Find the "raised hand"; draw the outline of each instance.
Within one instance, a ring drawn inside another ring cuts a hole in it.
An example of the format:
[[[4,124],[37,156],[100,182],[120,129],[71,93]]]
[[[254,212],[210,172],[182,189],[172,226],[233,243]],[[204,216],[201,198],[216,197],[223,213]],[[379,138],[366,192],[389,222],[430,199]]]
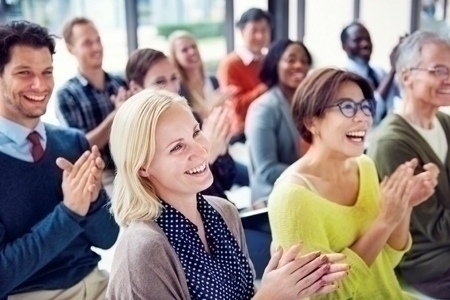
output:
[[[210,94],[207,102],[210,103],[210,109],[213,109],[214,107],[223,105],[226,101],[230,101],[234,96],[237,92],[239,88],[233,85],[230,85],[225,87],[217,89]]]
[[[123,103],[129,98],[133,95],[133,92],[130,90],[125,89],[127,88],[121,87],[120,87],[116,95],[112,95],[110,98],[115,107],[115,110],[118,110]]]
[[[387,224],[394,226],[401,222],[405,216],[410,205],[409,200],[411,196],[411,192],[413,185],[413,178],[414,170],[417,165],[417,160],[412,160],[401,165],[392,173],[390,177],[385,177],[380,185],[380,215]]]
[[[64,197],[63,202],[66,206],[68,208],[75,213],[81,216],[85,216],[89,209],[92,196],[91,188],[92,189],[91,185],[95,183],[95,179],[90,170],[95,166],[95,156],[90,151],[86,151],[73,165],[70,162],[63,158],[57,158],[56,163],[63,171],[62,189]]]
[[[409,202],[410,206],[413,207],[418,205],[425,201],[431,197],[435,191],[435,187],[437,186],[438,182],[439,169],[436,165],[432,163],[428,163],[423,166],[424,171],[418,174],[413,177],[413,186],[411,192],[411,196]]]
[[[231,137],[230,132],[230,125],[229,121],[230,115],[230,109],[225,106],[220,106],[213,109],[207,119],[205,119],[202,127],[202,131],[209,141],[210,143],[209,163],[212,164],[217,158],[217,157],[226,153],[228,148],[228,144]]]
[[[90,203],[97,200],[102,186],[102,180],[103,170],[106,166],[101,158],[99,150],[97,146],[92,146],[92,151],[86,151],[73,165],[66,159],[61,157],[57,159],[56,163],[63,171],[63,179],[62,186],[64,197],[63,202],[68,208],[81,216],[85,215],[89,209]]]
[[[102,183],[103,171],[105,167],[105,164],[101,157],[100,151],[96,145],[95,144],[92,148],[92,154],[94,157],[94,163],[92,168],[91,169],[91,173],[93,177],[93,181],[88,187],[88,188],[91,193],[91,202],[95,202],[98,198],[100,191],[102,187]]]

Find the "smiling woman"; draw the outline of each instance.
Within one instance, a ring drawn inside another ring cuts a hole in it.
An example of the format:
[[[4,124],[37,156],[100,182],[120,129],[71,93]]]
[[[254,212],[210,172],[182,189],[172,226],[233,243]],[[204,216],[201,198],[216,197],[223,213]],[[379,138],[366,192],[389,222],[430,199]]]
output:
[[[260,290],[255,294],[253,283],[253,268],[249,257],[241,222],[236,209],[231,202],[217,197],[204,196],[200,193],[212,183],[213,178],[208,165],[209,143],[200,129],[185,99],[168,91],[147,89],[140,92],[125,102],[118,111],[113,123],[111,133],[111,150],[117,169],[112,207],[116,220],[127,228],[117,245],[106,299],[301,299],[314,294],[328,293],[336,289],[334,282],[346,276],[347,265],[335,262],[344,259],[342,255],[333,254],[324,256],[317,252],[297,257],[301,248],[297,245],[285,253],[280,248],[272,258],[262,279]]]
[[[408,295],[402,291],[394,272],[394,268],[411,245],[409,226],[412,206],[415,206],[411,183],[421,177],[413,176],[418,160],[412,160],[404,163],[379,184],[376,169],[372,160],[363,154],[366,135],[372,124],[375,111],[372,88],[365,79],[353,73],[335,69],[328,68],[317,70],[302,82],[293,97],[292,114],[299,132],[311,145],[307,153],[293,164],[280,176],[269,199],[269,215],[274,243],[287,248],[302,239],[306,249],[310,251],[339,252],[346,255],[352,271],[348,278],[344,279],[336,294],[322,296],[328,299],[409,299]]]
[[[246,120],[245,131],[251,160],[251,179],[250,183],[252,201],[266,200],[272,189],[274,182],[287,167],[298,159],[306,150],[301,137],[296,129],[290,111],[290,107],[295,90],[307,75],[312,64],[312,58],[305,45],[300,42],[283,39],[274,43],[270,48],[260,73],[260,78],[267,86],[269,90],[257,99],[250,105]]]

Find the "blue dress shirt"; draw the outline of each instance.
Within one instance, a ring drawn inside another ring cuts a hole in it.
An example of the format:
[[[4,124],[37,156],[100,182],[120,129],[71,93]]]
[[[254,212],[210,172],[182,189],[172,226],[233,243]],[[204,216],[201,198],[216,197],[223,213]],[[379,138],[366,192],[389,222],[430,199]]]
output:
[[[47,139],[45,127],[42,121],[39,121],[36,127],[32,130],[8,119],[0,115],[0,152],[15,158],[25,161],[29,162],[33,162],[34,160],[31,153],[32,146],[31,142],[27,138],[32,131],[36,131],[39,135],[42,146],[45,152]]]

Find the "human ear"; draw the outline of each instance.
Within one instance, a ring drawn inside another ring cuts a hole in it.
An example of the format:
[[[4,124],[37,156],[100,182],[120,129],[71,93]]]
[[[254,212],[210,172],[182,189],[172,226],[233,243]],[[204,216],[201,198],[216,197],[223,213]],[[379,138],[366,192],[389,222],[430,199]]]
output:
[[[145,167],[141,167],[138,172],[139,176],[147,178],[148,176],[149,178],[149,173],[147,168]]]
[[[407,70],[402,70],[400,74],[400,79],[404,86],[411,86],[412,84],[412,79],[411,72]]]

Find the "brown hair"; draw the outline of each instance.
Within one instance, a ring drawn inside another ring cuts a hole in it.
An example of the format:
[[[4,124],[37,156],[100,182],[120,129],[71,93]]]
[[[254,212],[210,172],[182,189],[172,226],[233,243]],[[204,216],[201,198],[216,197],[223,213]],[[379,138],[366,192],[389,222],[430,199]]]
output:
[[[143,49],[135,50],[130,56],[127,62],[125,70],[125,74],[127,82],[129,83],[133,81],[140,86],[144,88],[144,79],[147,72],[154,64],[162,59],[167,59],[166,55],[160,51],[148,48]]]
[[[89,24],[93,26],[94,26],[94,23],[90,19],[83,17],[73,17],[64,23],[62,30],[62,33],[65,43],[70,45],[72,41],[71,38],[72,38],[73,28],[77,25],[82,25]]]
[[[298,87],[294,95],[292,102],[292,111],[293,119],[300,134],[307,143],[312,143],[312,134],[306,126],[313,117],[323,117],[326,109],[334,103],[339,87],[345,82],[353,82],[359,86],[366,100],[367,99],[374,99],[372,88],[368,82],[362,77],[354,73],[334,68],[322,68],[313,72],[306,78],[302,82]]]

